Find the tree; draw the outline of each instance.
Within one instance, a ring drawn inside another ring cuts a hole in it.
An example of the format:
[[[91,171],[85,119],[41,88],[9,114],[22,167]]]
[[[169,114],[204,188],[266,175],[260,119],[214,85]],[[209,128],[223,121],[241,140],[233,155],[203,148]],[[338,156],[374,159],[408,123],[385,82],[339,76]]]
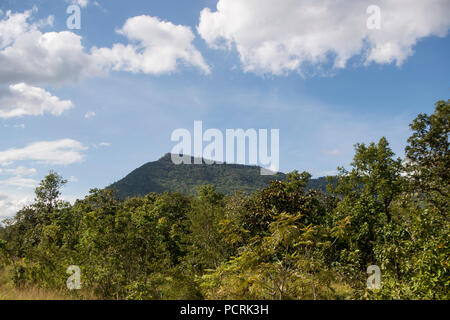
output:
[[[394,154],[389,146],[387,139],[383,137],[377,144],[371,143],[368,147],[364,144],[355,144],[355,155],[351,165],[353,168],[351,172],[347,172],[344,168],[340,168],[338,186],[334,189],[337,193],[345,196],[352,195],[357,197],[362,196],[366,196],[370,198],[378,208],[384,213],[387,222],[391,221],[392,215],[390,211],[390,206],[395,197],[401,192],[402,179],[401,175],[403,171],[402,162],[400,158],[394,159]]]
[[[408,140],[408,145],[405,150],[407,158],[406,167],[408,171],[411,184],[412,190],[427,198],[440,213],[448,218],[450,193],[450,154],[449,150],[450,116],[450,100],[437,102],[435,111],[432,115],[420,114],[409,127],[414,131],[412,135]]]
[[[419,115],[411,126],[413,133],[408,142],[405,161],[396,158],[385,137],[377,143],[356,144],[354,158],[350,169],[339,168],[339,174],[331,180],[328,194],[307,188],[310,173],[293,171],[282,181],[271,181],[270,185],[252,194],[238,193],[231,197],[220,194],[213,185],[202,186],[195,197],[176,193],[151,194],[123,200],[111,189],[92,190],[88,196],[72,205],[60,200],[61,189],[67,181],[51,170],[36,189],[35,203],[28,205],[0,227],[0,269],[6,264],[11,273],[11,279],[17,286],[35,285],[46,288],[65,289],[68,265],[80,265],[83,287],[94,297],[106,299],[317,299],[449,299],[450,267],[448,263],[450,238],[448,213],[449,197],[449,102],[439,101],[433,115]],[[382,272],[381,289],[367,290],[367,266],[377,264]]]
[[[220,265],[222,261],[228,257],[230,249],[228,245],[226,244],[220,231],[220,222],[225,216],[225,200],[224,196],[218,193],[214,186],[208,185],[200,187],[198,194],[198,198],[193,200],[191,205],[191,209],[187,214],[188,221],[187,222],[189,233],[186,240],[189,243],[188,248],[188,260],[197,270],[203,272],[204,269],[215,268]]]
[[[35,205],[42,209],[46,210],[46,212],[52,212],[54,208],[56,208],[58,204],[58,200],[61,194],[61,189],[68,181],[64,179],[54,171],[50,171],[48,175],[41,181],[39,185],[35,190]]]
[[[270,186],[248,198],[249,202],[240,201],[241,209],[236,209],[232,203],[232,211],[241,213],[240,217],[221,221],[221,232],[230,245],[240,244],[240,248],[234,251],[237,253],[202,277],[201,282],[206,297],[217,299],[295,299],[302,298],[313,299],[328,296],[330,280],[328,269],[325,264],[324,251],[330,244],[328,240],[328,228],[320,224],[325,222],[324,202],[320,201],[320,194],[314,191],[305,192],[305,187],[310,176],[307,172],[300,174],[296,171],[288,175],[287,181],[272,181]]]
[[[396,197],[401,194],[403,179],[401,175],[403,171],[401,159],[395,159],[387,141],[383,136],[377,144],[372,143],[367,146],[363,144],[356,144],[354,160],[351,164],[352,168],[350,172],[340,167],[336,185],[328,188],[341,199],[333,214],[334,223],[337,224],[345,219],[349,222],[346,228],[347,232],[347,239],[342,243],[337,243],[341,248],[340,252],[341,256],[340,260],[347,268],[353,278],[358,271],[363,272],[368,265],[376,262],[374,249],[378,241],[382,241],[382,229],[392,222],[393,218],[391,205]]]

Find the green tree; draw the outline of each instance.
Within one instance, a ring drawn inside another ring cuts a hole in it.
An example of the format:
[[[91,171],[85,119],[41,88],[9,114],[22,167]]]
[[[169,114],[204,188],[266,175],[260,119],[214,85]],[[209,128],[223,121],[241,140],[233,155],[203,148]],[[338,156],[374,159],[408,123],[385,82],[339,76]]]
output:
[[[363,144],[356,144],[354,157],[351,172],[340,167],[336,185],[330,185],[329,189],[341,199],[332,215],[335,225],[342,221],[347,221],[346,228],[347,237],[338,241],[335,246],[339,248],[334,257],[342,264],[347,277],[354,280],[360,286],[364,284],[360,276],[365,277],[365,268],[371,264],[380,264],[374,251],[377,243],[384,242],[383,235],[383,230],[393,223],[392,205],[397,196],[401,194],[403,181],[402,174],[403,170],[401,158],[396,159],[385,138],[381,138],[378,144],[372,143],[367,146]]]
[[[405,150],[407,158],[406,167],[408,171],[412,188],[416,192],[425,197],[435,208],[439,210],[440,214],[448,218],[450,198],[450,154],[449,150],[450,116],[450,100],[437,102],[435,111],[432,115],[420,114],[413,122],[410,127],[414,132],[408,140],[408,145]]]
[[[230,248],[224,240],[223,236],[220,231],[220,221],[225,218],[225,197],[217,192],[214,186],[206,185],[199,188],[198,194],[198,198],[193,200],[190,211],[187,214],[187,222],[189,233],[186,240],[188,244],[188,259],[190,264],[194,266],[196,270],[201,272],[205,269],[211,268],[215,268],[221,264],[223,260],[229,256],[230,252]]]
[[[42,210],[44,210],[47,212],[52,212],[53,209],[57,207],[59,198],[61,194],[61,189],[68,181],[64,179],[54,171],[50,171],[48,175],[41,181],[39,185],[35,190],[35,206]]]

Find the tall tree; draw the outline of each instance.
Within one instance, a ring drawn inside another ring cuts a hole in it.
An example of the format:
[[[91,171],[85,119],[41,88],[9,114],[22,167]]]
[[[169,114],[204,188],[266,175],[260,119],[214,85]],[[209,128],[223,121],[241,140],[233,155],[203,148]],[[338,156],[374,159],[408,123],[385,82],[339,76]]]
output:
[[[343,250],[343,260],[354,256],[354,263],[359,264],[360,271],[366,268],[368,263],[373,263],[375,259],[373,250],[377,239],[378,230],[393,219],[391,205],[396,196],[400,194],[403,179],[401,175],[403,170],[401,159],[395,159],[394,154],[390,148],[387,140],[383,136],[377,144],[372,143],[367,146],[363,144],[356,144],[354,160],[351,171],[340,168],[336,186],[329,185],[330,190],[342,198],[333,215],[336,223],[347,217],[350,222],[348,229],[348,248],[354,255]]]
[[[61,194],[61,189],[68,181],[64,179],[54,171],[50,171],[48,175],[41,181],[39,185],[35,190],[35,205],[51,213],[53,209],[57,207],[57,203],[59,198]]]
[[[450,100],[437,102],[435,111],[432,115],[420,114],[409,127],[414,131],[412,135],[408,140],[408,144],[406,148],[407,163],[407,167],[410,178],[411,184],[414,190],[424,196],[439,210],[441,214],[448,217],[450,193],[450,154],[449,150],[450,116]]]

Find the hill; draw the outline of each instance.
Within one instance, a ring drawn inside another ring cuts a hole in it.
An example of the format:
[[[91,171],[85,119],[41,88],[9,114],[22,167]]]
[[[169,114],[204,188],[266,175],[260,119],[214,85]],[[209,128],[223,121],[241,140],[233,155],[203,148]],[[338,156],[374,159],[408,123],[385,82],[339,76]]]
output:
[[[283,180],[287,177],[284,173],[280,173],[270,176],[260,176],[260,167],[235,164],[221,164],[205,165],[187,165],[188,164],[175,165],[171,160],[170,154],[167,154],[160,159],[154,162],[150,162],[136,169],[122,179],[108,187],[117,190],[120,197],[123,198],[146,195],[152,192],[158,193],[169,192],[179,192],[185,194],[195,194],[201,185],[209,184],[213,184],[219,192],[226,194],[232,194],[236,191],[242,191],[250,193],[256,190],[266,187],[271,180]],[[312,179],[308,188],[314,188],[325,189],[326,183],[325,178]]]

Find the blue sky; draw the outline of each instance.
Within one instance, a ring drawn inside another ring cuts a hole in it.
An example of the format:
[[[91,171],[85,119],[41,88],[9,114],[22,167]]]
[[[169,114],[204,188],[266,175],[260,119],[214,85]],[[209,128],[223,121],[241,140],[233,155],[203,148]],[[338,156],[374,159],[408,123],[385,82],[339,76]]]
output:
[[[348,166],[353,156],[353,145],[358,142],[370,143],[386,136],[395,152],[401,157],[409,134],[408,124],[421,112],[432,113],[435,101],[449,99],[450,43],[449,24],[442,12],[449,12],[448,1],[430,0],[430,10],[420,10],[423,1],[412,1],[404,8],[380,0],[344,6],[337,21],[324,24],[320,15],[306,16],[311,1],[287,1],[285,6],[266,0],[253,8],[255,1],[248,1],[248,5],[233,6],[233,0],[224,0],[206,1],[78,1],[81,9],[81,30],[68,30],[66,25],[68,0],[19,1],[4,0],[0,4],[0,77],[0,216],[5,216],[32,198],[33,186],[52,168],[70,180],[63,194],[69,200],[84,196],[90,188],[107,186],[148,161],[154,161],[172,149],[175,143],[170,141],[170,134],[177,128],[193,129],[194,120],[202,120],[204,128],[217,128],[224,132],[228,128],[257,128],[280,129],[280,171],[306,170],[317,176],[332,174],[338,165]],[[115,44],[139,46],[136,39],[150,46],[164,45],[175,64],[157,72],[159,55],[151,53],[150,66],[118,54],[113,48]],[[34,30],[38,30],[37,39],[51,32],[57,33],[62,50],[48,58],[29,44],[12,51]],[[57,99],[52,110],[28,101],[29,111],[17,116],[1,116],[2,109],[17,111],[23,102],[24,92],[34,91],[42,97]],[[365,30],[366,6],[378,3],[386,20],[377,34]],[[173,48],[162,40],[155,40],[164,21],[171,24],[171,31],[181,43]],[[100,57],[112,60],[100,71],[94,70],[93,48],[106,48]],[[63,31],[81,38],[82,49],[65,49],[69,42],[59,38]],[[25,28],[12,36],[13,15],[29,12],[26,20],[19,23]],[[38,157],[28,145],[48,141],[49,153]],[[33,70],[34,64],[26,68],[19,54],[32,57],[42,66]],[[139,29],[144,22],[151,22],[155,35]],[[77,52],[91,63],[92,69],[79,64]],[[327,40],[326,35],[338,27],[344,31]],[[130,20],[129,29],[123,27],[130,18],[146,15],[143,21]],[[335,67],[339,57],[345,57],[345,66]],[[49,144],[63,140],[61,150]],[[14,92],[9,86],[24,84]],[[17,67],[8,69],[7,64],[14,64],[17,57]],[[299,17],[287,13],[299,11]],[[55,75],[43,75],[55,69]],[[7,50],[14,53],[5,59]],[[358,19],[348,18],[356,12]]]

